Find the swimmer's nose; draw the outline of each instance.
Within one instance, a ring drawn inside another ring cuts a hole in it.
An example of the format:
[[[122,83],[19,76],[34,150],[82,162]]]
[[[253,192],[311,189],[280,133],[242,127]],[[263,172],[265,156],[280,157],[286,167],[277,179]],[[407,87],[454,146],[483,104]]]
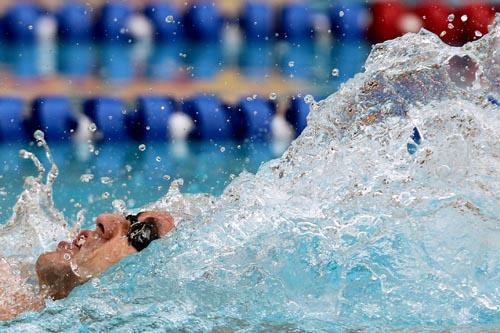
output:
[[[95,232],[88,230],[84,230],[80,231],[76,238],[73,242],[73,245],[78,246],[76,247],[80,248],[85,244],[88,239],[94,236],[95,238]]]
[[[110,239],[121,233],[125,221],[124,217],[118,214],[102,214],[97,217],[96,222],[96,232],[101,238],[106,239]]]

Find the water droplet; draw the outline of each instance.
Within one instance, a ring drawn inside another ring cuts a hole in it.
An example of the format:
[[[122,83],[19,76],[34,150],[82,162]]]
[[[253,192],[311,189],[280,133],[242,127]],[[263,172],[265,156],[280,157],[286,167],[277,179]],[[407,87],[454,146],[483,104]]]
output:
[[[248,101],[252,101],[252,97],[249,96],[245,99]]]
[[[139,150],[141,151],[145,151],[146,149],[146,145],[144,144],[140,144],[138,147]]]
[[[167,181],[171,179],[172,178],[168,175],[164,175],[162,178],[165,180],[167,180]]]
[[[339,13],[339,17],[343,17],[345,15],[344,11],[340,10],[342,11],[339,11],[338,15]]]
[[[165,106],[162,105],[160,108],[161,110],[165,110]]]
[[[102,199],[108,199],[110,195],[110,193],[109,192],[105,192],[103,193],[102,194]]]
[[[309,94],[305,96],[304,99],[305,103],[307,104],[311,104],[315,102],[314,97],[311,95]]]
[[[331,75],[334,77],[338,77],[339,75],[339,69],[335,68],[333,69],[332,70]]]
[[[481,37],[482,35],[482,33],[480,31],[476,30],[475,33],[476,38],[477,37]]]
[[[156,161],[159,162],[161,161],[161,157],[160,156],[156,156]]]
[[[174,17],[172,15],[168,15],[167,17],[166,15],[165,21],[168,23],[172,23],[174,21]]]
[[[127,172],[131,172],[133,168],[132,167],[132,166],[127,164],[126,166],[125,164],[125,168]]]
[[[448,21],[451,22],[455,19],[455,15],[452,13],[453,14],[449,14],[448,17]]]
[[[33,30],[33,25],[29,25],[28,28],[29,30]]]
[[[276,100],[277,96],[277,94],[273,92],[271,94],[270,92],[269,99],[272,100]]]
[[[295,66],[295,62],[293,61],[289,61],[288,64],[289,67],[294,67]]]
[[[149,131],[150,130],[150,126],[146,126],[146,130]]]
[[[454,27],[455,26],[451,23],[448,23],[448,29],[453,29]]]
[[[88,183],[94,179],[94,175],[89,173],[87,174],[83,174],[80,176],[80,180],[81,182]]]
[[[464,15],[461,16],[461,20],[462,22],[466,22],[468,20],[468,16],[464,14]]]
[[[220,152],[225,152],[225,147],[223,146],[220,147]]]
[[[126,212],[126,204],[123,200],[117,199],[116,199],[112,201],[112,205],[116,212],[123,214]]]
[[[91,123],[90,125],[89,123],[88,129],[89,131],[94,132],[97,130],[97,127],[95,123]]]
[[[440,34],[440,37],[444,37],[446,35],[446,31],[442,31]]]
[[[100,180],[102,184],[111,184],[113,183],[113,179],[110,177],[103,176],[105,177],[101,177]]]
[[[40,130],[36,130],[34,133],[34,138],[37,140],[43,140],[44,138],[44,132]]]
[[[258,95],[254,94],[253,96],[252,94],[252,99],[255,99],[253,100],[257,99]]]
[[[66,261],[68,261],[72,258],[71,257],[69,253],[65,253],[64,256],[63,256]]]
[[[31,153],[23,149],[22,148],[19,152],[19,156],[24,159],[26,159],[30,158],[30,155]]]

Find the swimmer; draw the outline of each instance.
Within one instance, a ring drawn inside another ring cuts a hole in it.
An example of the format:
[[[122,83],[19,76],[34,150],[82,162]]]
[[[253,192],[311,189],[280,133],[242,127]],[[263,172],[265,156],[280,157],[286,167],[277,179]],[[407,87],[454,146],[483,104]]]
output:
[[[72,289],[84,283],[103,272],[126,256],[139,252],[145,248],[154,240],[162,237],[171,231],[174,227],[174,222],[172,217],[169,213],[156,211],[145,211],[136,215],[102,214],[97,217],[95,230],[82,230],[71,243],[64,241],[60,242],[54,251],[44,253],[40,255],[36,263],[35,268],[39,286],[39,292],[35,294],[32,287],[30,288],[19,275],[9,271],[9,265],[5,259],[0,258],[0,320],[5,320],[13,318],[22,312],[39,310],[44,307],[44,298],[50,298],[56,300],[66,297]]]

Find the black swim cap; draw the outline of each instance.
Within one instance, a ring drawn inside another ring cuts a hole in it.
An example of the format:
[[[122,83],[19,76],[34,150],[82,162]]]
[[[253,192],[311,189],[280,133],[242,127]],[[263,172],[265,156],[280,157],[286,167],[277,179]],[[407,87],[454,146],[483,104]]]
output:
[[[147,247],[152,241],[159,238],[159,234],[156,219],[152,217],[148,217],[141,222],[138,221],[131,224],[127,235],[129,244],[134,247],[138,251],[140,251]]]

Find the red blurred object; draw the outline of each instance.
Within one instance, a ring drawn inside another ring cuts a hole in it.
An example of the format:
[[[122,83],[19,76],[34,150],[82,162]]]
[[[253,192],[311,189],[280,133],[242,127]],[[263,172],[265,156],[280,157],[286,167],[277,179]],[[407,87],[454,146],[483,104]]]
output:
[[[368,31],[368,36],[371,42],[377,43],[403,35],[403,32],[398,21],[402,18],[406,11],[404,5],[398,1],[376,1],[371,7],[372,21]]]
[[[488,26],[493,22],[495,15],[495,7],[491,4],[475,3],[465,6],[462,10],[463,14],[467,16],[467,18],[465,22],[464,35],[465,40],[470,41],[478,39],[483,35],[488,32]]]
[[[395,38],[407,32],[415,32],[423,27],[439,36],[445,43],[456,46],[462,45],[466,42],[478,39],[488,31],[488,26],[492,23],[495,16],[495,12],[500,10],[500,6],[476,1],[470,1],[463,8],[447,6],[446,1],[436,1],[426,0],[412,8],[407,8],[399,1],[391,0],[389,1],[377,1],[371,5],[372,22],[368,31],[368,36],[371,42],[376,43]]]
[[[436,34],[446,43],[452,45],[462,45],[464,42],[463,36],[464,24],[461,19],[462,11],[455,8],[451,8],[444,4],[438,1],[426,1],[414,8],[414,13],[418,15],[422,20],[424,28]]]

